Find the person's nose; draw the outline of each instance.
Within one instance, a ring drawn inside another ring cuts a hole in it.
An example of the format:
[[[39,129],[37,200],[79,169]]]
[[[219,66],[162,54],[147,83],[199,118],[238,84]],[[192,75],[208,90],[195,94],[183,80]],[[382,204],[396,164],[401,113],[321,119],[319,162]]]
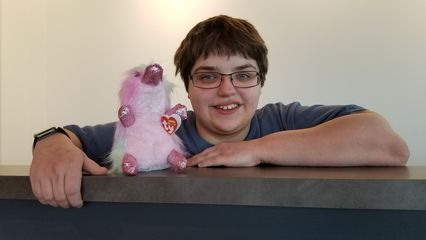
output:
[[[218,89],[218,95],[221,96],[230,96],[234,94],[235,94],[236,90],[232,82],[231,77],[230,75],[224,75],[223,77],[222,75],[222,80],[220,85]]]

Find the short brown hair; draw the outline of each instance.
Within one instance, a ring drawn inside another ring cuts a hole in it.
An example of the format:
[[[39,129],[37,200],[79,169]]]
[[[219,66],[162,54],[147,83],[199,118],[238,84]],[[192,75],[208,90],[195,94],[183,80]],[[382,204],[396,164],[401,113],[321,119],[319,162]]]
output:
[[[268,68],[267,48],[263,40],[253,25],[247,21],[242,19],[234,18],[224,15],[219,15],[200,22],[191,29],[177,50],[174,57],[174,63],[176,67],[176,76],[179,72],[184,83],[187,92],[192,68],[200,56],[207,58],[210,54],[226,55],[229,56],[231,55],[240,54],[246,58],[251,58],[255,60],[259,68],[261,82],[261,86],[263,86]]]

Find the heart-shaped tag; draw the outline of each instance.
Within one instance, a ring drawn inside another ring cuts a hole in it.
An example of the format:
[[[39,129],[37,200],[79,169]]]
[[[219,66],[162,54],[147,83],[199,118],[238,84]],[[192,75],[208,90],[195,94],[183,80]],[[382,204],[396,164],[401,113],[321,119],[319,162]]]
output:
[[[161,123],[164,130],[170,135],[174,133],[180,127],[181,123],[181,119],[179,115],[177,114],[176,114],[169,115],[162,115],[161,118]]]

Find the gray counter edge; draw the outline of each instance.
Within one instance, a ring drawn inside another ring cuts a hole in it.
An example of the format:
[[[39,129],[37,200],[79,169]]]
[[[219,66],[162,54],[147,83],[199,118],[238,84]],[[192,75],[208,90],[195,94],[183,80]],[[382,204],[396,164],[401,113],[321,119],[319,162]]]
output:
[[[380,180],[336,179],[283,179],[212,177],[122,177],[100,176],[83,176],[82,192],[84,201],[99,202],[158,203],[199,204],[261,206],[288,207],[321,208],[365,209],[402,210],[426,210],[426,180]],[[28,176],[0,176],[0,199],[11,199],[34,200]]]

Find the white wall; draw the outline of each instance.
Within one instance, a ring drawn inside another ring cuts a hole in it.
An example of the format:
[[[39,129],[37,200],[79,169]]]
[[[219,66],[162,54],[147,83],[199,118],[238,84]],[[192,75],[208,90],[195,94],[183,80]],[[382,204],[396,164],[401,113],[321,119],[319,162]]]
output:
[[[292,1],[236,0],[193,1],[189,0],[156,0],[148,1],[126,0],[0,0],[1,17],[0,24],[1,65],[0,164],[9,165],[30,164],[32,134],[51,126],[73,123],[84,125],[113,121],[118,106],[117,93],[124,72],[135,65],[155,61],[164,65],[167,78],[178,84],[173,97],[173,102],[181,102],[189,106],[184,88],[179,79],[174,76],[173,53],[189,29],[198,22],[216,14],[226,14],[247,19],[255,25],[263,36],[270,50],[270,68],[261,103],[281,101],[286,102],[299,101],[305,104],[337,104],[356,103],[379,112],[386,117],[394,128],[407,140],[412,152],[409,165],[426,165],[426,116],[425,112],[426,66],[426,0],[296,0]]]

